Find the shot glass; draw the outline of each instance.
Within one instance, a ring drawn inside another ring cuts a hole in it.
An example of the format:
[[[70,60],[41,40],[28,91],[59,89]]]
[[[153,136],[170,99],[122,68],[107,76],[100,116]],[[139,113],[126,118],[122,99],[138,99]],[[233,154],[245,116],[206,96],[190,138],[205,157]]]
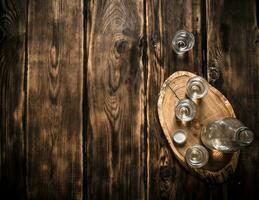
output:
[[[188,165],[193,168],[200,168],[206,165],[208,161],[209,157],[209,154],[206,148],[200,145],[194,145],[190,147],[186,150],[185,159]]]
[[[182,99],[181,101],[180,99],[175,108],[175,114],[177,118],[178,119],[182,121],[182,122],[186,122],[190,121],[194,119],[196,114],[196,106],[194,102],[188,99]]]
[[[187,83],[186,88],[186,93],[189,98],[193,100],[196,99],[200,99],[206,96],[208,92],[208,86],[207,81],[203,78],[199,76],[195,76],[191,78],[190,78]]]
[[[180,30],[178,31],[177,31],[173,38],[172,43],[173,51],[174,49],[175,53],[179,54],[179,55],[183,54],[188,51],[192,49],[194,45],[195,41],[194,37],[192,33],[184,30]]]

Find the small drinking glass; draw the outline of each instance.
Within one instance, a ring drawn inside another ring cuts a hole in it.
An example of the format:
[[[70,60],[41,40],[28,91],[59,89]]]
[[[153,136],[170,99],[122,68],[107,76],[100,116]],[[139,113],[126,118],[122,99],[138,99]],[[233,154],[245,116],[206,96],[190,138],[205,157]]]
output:
[[[200,168],[204,166],[205,166],[208,161],[209,157],[209,154],[205,147],[204,147],[200,145],[194,145],[190,147],[186,150],[185,159],[187,163],[190,167],[196,168]]]
[[[180,99],[175,108],[175,113],[177,118],[183,122],[187,122],[193,120],[196,114],[196,106],[194,102],[188,99],[182,99],[181,101]]]
[[[180,55],[185,53],[193,48],[195,42],[194,35],[190,32],[184,30],[180,30],[178,31],[177,31],[173,38],[172,43],[173,50],[178,54]]]
[[[186,91],[187,95],[190,99],[200,99],[206,96],[208,92],[208,86],[207,81],[203,78],[199,76],[195,76],[191,78],[190,78],[187,83],[186,87]]]

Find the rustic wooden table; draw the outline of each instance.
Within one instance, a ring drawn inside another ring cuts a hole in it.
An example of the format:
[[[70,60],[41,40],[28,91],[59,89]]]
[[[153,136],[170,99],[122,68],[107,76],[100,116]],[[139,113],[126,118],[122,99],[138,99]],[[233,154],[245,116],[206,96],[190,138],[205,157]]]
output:
[[[257,9],[255,0],[115,0],[108,1],[66,0],[0,0],[0,160],[1,196],[7,194],[9,199],[89,199],[93,200],[110,199],[150,200],[181,199],[259,199],[259,91],[259,38]],[[161,84],[169,75],[178,70],[190,71],[205,77],[229,99],[235,110],[238,118],[245,122],[255,133],[255,141],[250,147],[242,151],[236,173],[225,184],[215,185],[206,183],[188,173],[178,162],[171,151],[162,133],[157,114],[157,99]],[[186,29],[194,34],[196,42],[194,49],[180,58],[172,51],[171,40],[178,29]]]

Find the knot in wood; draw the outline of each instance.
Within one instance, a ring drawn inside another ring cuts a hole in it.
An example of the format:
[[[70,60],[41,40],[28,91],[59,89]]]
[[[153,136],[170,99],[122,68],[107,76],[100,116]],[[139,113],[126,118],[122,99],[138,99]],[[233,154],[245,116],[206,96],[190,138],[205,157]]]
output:
[[[126,51],[127,41],[124,39],[120,39],[116,41],[115,42],[114,46],[115,52],[116,57],[118,57]]]
[[[210,69],[209,67],[209,72],[208,76],[209,74],[209,79],[212,81],[218,80],[220,77],[220,73],[219,69],[215,67],[211,67]]]
[[[158,47],[157,46],[160,42],[160,37],[158,33],[155,33],[151,39],[151,43],[154,48]]]
[[[58,64],[58,59],[59,61],[58,56],[58,51],[56,47],[54,46],[52,46],[50,50],[50,55],[51,67],[52,67],[56,68]]]

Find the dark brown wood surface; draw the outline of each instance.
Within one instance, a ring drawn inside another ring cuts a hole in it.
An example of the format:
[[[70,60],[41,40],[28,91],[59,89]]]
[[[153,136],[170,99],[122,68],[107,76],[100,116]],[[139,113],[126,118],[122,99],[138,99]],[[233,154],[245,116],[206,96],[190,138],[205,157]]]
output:
[[[7,195],[12,199],[25,199],[25,152],[24,121],[24,105],[25,101],[24,78],[25,67],[26,23],[26,1],[18,0],[2,0],[0,3],[0,158],[1,196]]]
[[[83,1],[79,0],[73,1],[68,0],[58,1],[47,0],[43,1],[30,1],[28,9],[28,43],[27,102],[27,118],[26,122],[27,150],[27,197],[30,199],[81,199],[83,188],[83,166],[82,113],[83,71]]]
[[[211,0],[207,2],[207,49],[208,75],[209,81],[215,85],[219,90],[223,92],[230,101],[234,108],[237,117],[253,130],[255,136],[255,140],[251,146],[241,151],[238,168],[234,177],[227,183],[217,188],[217,196],[222,195],[223,199],[259,199],[259,194],[258,186],[259,184],[259,173],[258,169],[259,163],[259,143],[258,139],[259,135],[259,113],[259,97],[258,93],[259,89],[259,33],[256,15],[256,1],[251,0],[245,1],[240,0],[232,1],[221,0],[217,1]]]
[[[255,0],[139,0],[86,1],[82,0],[0,0],[0,158],[1,200],[4,193],[9,195],[8,199],[150,199],[158,200],[177,199],[258,199],[259,171],[259,143],[258,139],[259,107],[259,43],[258,18]],[[255,134],[255,140],[251,147],[241,151],[237,172],[224,184],[208,184],[186,171],[178,162],[163,135],[157,113],[157,100],[161,85],[168,76],[179,70],[190,71],[205,77],[229,99],[237,115]],[[192,31],[196,41],[193,50],[179,57],[173,52],[171,44],[174,34],[181,29]]]
[[[142,62],[143,56],[143,46],[142,42],[144,24],[143,15],[143,1],[137,1],[125,0],[121,1],[114,0],[105,2],[98,1],[90,3],[87,10],[88,14],[87,21],[87,75],[88,119],[87,123],[88,127],[86,135],[87,145],[87,199],[145,199],[145,157],[144,108],[144,70]]]

